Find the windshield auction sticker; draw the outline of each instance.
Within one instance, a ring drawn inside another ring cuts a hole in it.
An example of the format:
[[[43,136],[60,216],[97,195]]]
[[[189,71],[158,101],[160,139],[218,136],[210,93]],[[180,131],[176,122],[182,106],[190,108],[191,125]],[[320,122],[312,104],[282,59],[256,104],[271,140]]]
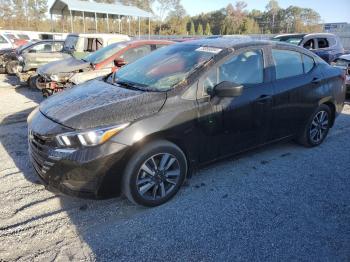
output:
[[[212,53],[217,54],[221,52],[223,50],[219,48],[209,47],[200,47],[198,48],[194,51],[203,52]]]

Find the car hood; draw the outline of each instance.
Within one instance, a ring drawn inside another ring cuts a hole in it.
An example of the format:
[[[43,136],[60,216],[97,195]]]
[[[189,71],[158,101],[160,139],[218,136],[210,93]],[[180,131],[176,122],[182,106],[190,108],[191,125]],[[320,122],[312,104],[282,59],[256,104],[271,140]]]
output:
[[[69,57],[69,58],[61,60],[48,63],[39,68],[38,73],[42,75],[51,75],[61,73],[67,73],[72,72],[90,67],[90,63],[73,57]]]
[[[166,93],[160,92],[148,92],[126,89],[122,87],[109,84],[100,80],[93,80],[55,95],[42,102],[40,106],[40,110],[46,117],[67,127],[80,130],[111,125],[115,125],[133,121],[140,118],[146,117],[159,111],[165,102],[166,98]]]

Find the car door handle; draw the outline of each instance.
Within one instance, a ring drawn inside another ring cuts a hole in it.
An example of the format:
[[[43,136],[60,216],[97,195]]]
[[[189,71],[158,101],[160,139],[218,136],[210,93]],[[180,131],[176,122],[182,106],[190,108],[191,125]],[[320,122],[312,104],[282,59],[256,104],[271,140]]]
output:
[[[315,85],[316,85],[320,83],[321,81],[321,79],[317,77],[313,78],[314,79],[310,82]]]
[[[272,96],[268,95],[262,95],[254,101],[256,101],[256,102],[260,104],[264,104],[268,103],[272,100]]]

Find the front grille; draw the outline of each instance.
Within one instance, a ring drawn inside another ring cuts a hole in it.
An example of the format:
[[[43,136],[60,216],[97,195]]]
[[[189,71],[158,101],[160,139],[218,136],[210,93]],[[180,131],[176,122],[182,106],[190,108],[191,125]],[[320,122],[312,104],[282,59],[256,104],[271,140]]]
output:
[[[42,178],[45,179],[47,171],[51,170],[50,169],[55,163],[49,156],[50,150],[52,150],[52,145],[53,141],[52,139],[38,134],[33,132],[34,131],[29,130],[28,136],[29,150],[30,155],[33,165],[35,169]]]

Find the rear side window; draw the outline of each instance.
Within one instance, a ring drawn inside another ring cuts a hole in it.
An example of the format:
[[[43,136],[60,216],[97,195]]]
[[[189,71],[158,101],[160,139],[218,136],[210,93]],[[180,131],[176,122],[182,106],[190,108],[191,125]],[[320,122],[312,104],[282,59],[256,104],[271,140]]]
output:
[[[301,54],[297,52],[288,50],[281,50],[273,49],[272,52],[276,70],[276,79],[281,79],[295,76],[302,75],[303,73],[303,64]]]
[[[53,46],[53,51],[56,52],[60,52],[61,51],[63,47],[63,43],[61,42],[55,42]]]
[[[315,64],[314,60],[312,60],[314,59],[306,55],[303,55],[304,69],[304,73],[306,73],[310,72],[313,68]]]
[[[303,46],[305,48],[310,50],[315,49],[315,44],[314,39],[311,39],[307,41]]]
[[[327,38],[319,38],[317,39],[318,41],[318,48],[328,48],[329,46],[329,44]]]
[[[151,53],[151,46],[149,45],[143,45],[145,46],[141,46],[134,48],[132,48],[126,51],[121,57],[123,59],[128,63],[131,63],[137,60],[142,57],[146,56],[147,54]]]

